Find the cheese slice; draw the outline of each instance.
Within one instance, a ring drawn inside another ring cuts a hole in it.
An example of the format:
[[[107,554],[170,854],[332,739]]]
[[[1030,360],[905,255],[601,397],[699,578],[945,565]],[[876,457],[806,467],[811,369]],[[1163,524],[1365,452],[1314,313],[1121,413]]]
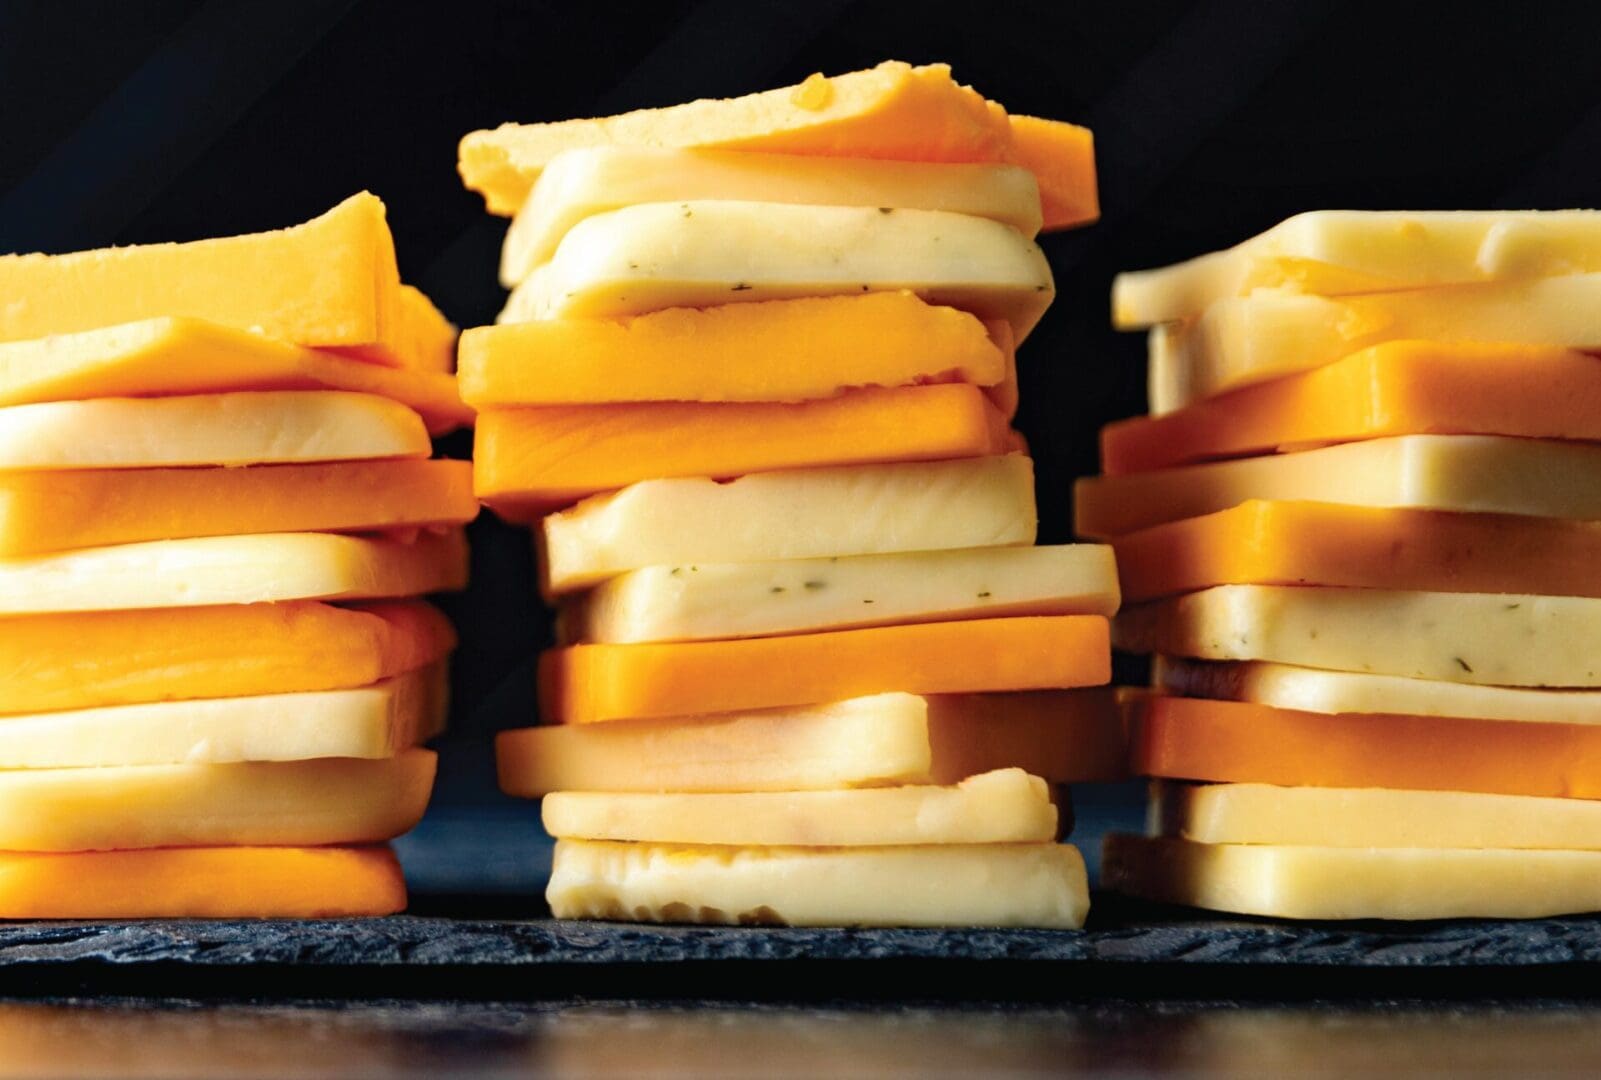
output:
[[[1601,519],[1601,447],[1548,440],[1466,435],[1415,435],[1372,440],[1295,453],[1178,467],[1114,477],[1089,477],[1075,485],[1076,525],[1079,534],[1096,538],[1117,536],[1165,522],[1217,512],[1254,499],[1279,500],[1313,499],[1342,505],[1497,513],[1586,520]]]
[[[670,794],[563,792],[544,797],[541,810],[546,831],[556,838],[704,845],[821,847],[1048,842],[1056,838],[1058,817],[1047,782],[1018,768],[979,774],[950,787],[910,786],[860,790],[763,793]]]
[[[321,350],[303,348],[256,333],[191,318],[162,317],[34,339],[0,343],[0,406],[124,397],[159,397],[246,391],[333,390],[379,395],[400,402],[421,415],[431,434],[442,434],[471,422],[472,411],[460,402],[452,375],[440,372],[393,368]]]
[[[1487,685],[1574,687],[1601,686],[1601,599],[1526,595],[1241,585],[1223,586],[1123,609],[1117,618],[1116,641],[1119,648],[1211,660],[1262,660],[1308,667]]]
[[[459,362],[462,397],[476,406],[598,404],[631,401],[776,402],[830,398],[844,388],[958,381],[991,388],[1007,379],[1010,327],[1001,321],[987,325],[963,311],[925,303],[909,292],[881,292],[853,296],[815,297],[699,308],[671,308],[638,316],[606,319],[559,319],[474,328],[462,334]]]
[[[471,463],[455,461],[399,460],[395,461],[223,468],[0,473],[0,556],[17,556],[156,540],[279,532],[399,530],[464,524],[477,516],[478,506],[471,492]]]
[[[478,417],[474,453],[474,491],[485,504],[515,521],[526,520],[593,495],[655,478],[710,476],[716,480],[785,469],[994,456],[1021,449],[1020,441],[981,390],[961,383],[929,386],[855,390],[832,399],[800,403],[658,403],[489,409]]]
[[[1225,663],[1203,662],[1156,656],[1152,684],[1177,695],[1257,703],[1283,709],[1323,713],[1390,713],[1563,724],[1601,724],[1601,692],[1497,687],[1362,673],[1329,671],[1262,662]]]
[[[587,218],[569,231],[552,257],[513,291],[496,322],[511,323],[554,318],[629,316],[667,308],[907,290],[927,301],[1010,323],[1021,343],[1055,297],[1051,271],[1038,245],[1010,226],[986,219],[939,211],[699,200],[641,204]]]
[[[1153,835],[1177,837],[1198,843],[1296,845],[1343,848],[1413,848],[1601,850],[1601,801],[1459,792],[1285,787],[1261,784],[1200,785],[1159,782],[1151,784],[1150,818]]]
[[[557,842],[547,897],[554,917],[761,926],[986,926],[1078,929],[1082,926],[1090,904],[1083,861],[1075,847],[1050,843],[961,845],[876,848],[752,848],[640,844],[565,839]]]
[[[638,204],[725,200],[789,204],[935,210],[993,219],[1033,237],[1042,225],[1039,185],[1027,168],[1000,164],[955,164],[820,157],[697,148],[646,147],[613,145],[570,149],[559,154],[544,168],[507,232],[500,265],[500,284],[512,289],[552,256],[564,235],[588,217]]]
[[[385,759],[433,738],[444,730],[448,703],[448,670],[443,659],[364,687],[339,690],[261,694],[255,696],[134,704],[0,717],[0,769],[49,769],[180,764],[224,764],[255,761],[293,761],[322,758]]]
[[[118,247],[60,255],[0,255],[0,294],[8,298],[0,314],[0,341],[31,339],[163,316],[198,318],[306,346],[336,348],[387,365],[445,372],[452,368],[455,330],[419,292],[401,286],[382,200],[364,191],[305,224],[269,232],[186,243]]]
[[[1400,715],[1391,713],[1334,715],[1281,710],[1257,704],[1148,695],[1131,699],[1130,716],[1134,729],[1132,768],[1145,775],[1175,779],[1320,787],[1452,791],[1588,799],[1601,798],[1601,729],[1596,726]]]
[[[701,478],[645,481],[545,518],[541,524],[542,583],[548,595],[561,595],[645,566],[690,567],[705,563],[738,562],[1032,544],[1037,524],[1031,460],[1021,454],[976,459],[794,470],[750,475],[724,484]]]
[[[1017,768],[1056,784],[1118,780],[1126,776],[1126,747],[1121,717],[1110,689],[926,696],[894,692],[815,705],[658,720],[533,727],[501,732],[495,740],[500,789],[513,796],[536,798],[558,791],[726,793],[826,790],[898,784],[949,785],[988,771]]]
[[[423,602],[386,602],[357,607],[339,607],[308,601],[149,611],[84,612],[0,618],[0,712],[17,714],[137,703],[360,687],[438,661],[455,646],[455,634],[444,615]]]
[[[1103,845],[1102,881],[1107,889],[1144,899],[1249,915],[1312,920],[1355,919],[1428,920],[1454,918],[1534,918],[1601,910],[1601,852],[1400,848],[1343,848],[1285,845],[1198,844],[1175,838],[1147,838],[1112,833]]]
[[[692,571],[659,566],[643,568],[611,579],[567,602],[557,624],[562,642],[629,643],[740,638],[890,624],[1020,615],[1115,614],[1119,601],[1116,569],[1109,546],[1066,545],[1046,547],[989,548],[724,564],[697,564]]]
[[[1540,278],[1601,271],[1601,215],[1594,211],[1478,211],[1316,211],[1300,214],[1235,247],[1164,268],[1118,275],[1113,286],[1113,322],[1123,330],[1196,316],[1217,300],[1283,286],[1301,293],[1330,296],[1487,281]]]
[[[290,918],[332,918],[396,914],[406,907],[406,889],[400,866],[389,848],[285,847],[224,847],[64,853],[0,853],[0,919]]]
[[[1111,678],[1106,619],[1096,616],[1039,616],[891,626],[782,637],[689,643],[569,646],[546,651],[538,662],[541,715],[550,723],[582,723],[681,716],[816,703],[899,690],[923,695],[1100,686]]]

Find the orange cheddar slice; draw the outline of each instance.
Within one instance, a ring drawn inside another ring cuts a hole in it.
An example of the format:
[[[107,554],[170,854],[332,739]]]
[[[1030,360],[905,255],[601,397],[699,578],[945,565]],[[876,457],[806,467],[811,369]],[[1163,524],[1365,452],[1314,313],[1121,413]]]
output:
[[[335,349],[382,364],[439,372],[452,369],[455,330],[420,292],[401,286],[383,202],[369,193],[359,193],[306,224],[270,232],[176,244],[138,245],[58,255],[0,255],[0,294],[8,298],[0,313],[0,342],[32,339],[162,316],[188,316],[262,334],[300,345]]]
[[[830,399],[803,403],[656,403],[485,410],[478,420],[474,453],[474,484],[477,497],[517,521],[647,479],[703,476],[720,479],[784,469],[993,456],[1020,448],[1006,422],[979,389],[961,383],[858,391]]]
[[[311,600],[281,603],[140,611],[82,612],[0,618],[0,713],[17,714],[158,701],[212,698],[359,687],[433,663],[455,647],[455,633],[443,613],[422,602],[384,602],[342,608]]]
[[[324,918],[397,914],[406,906],[406,889],[399,863],[388,848],[268,847],[206,847],[146,850],[66,853],[0,853],[0,919],[264,918]]]
[[[1380,714],[1321,714],[1280,709],[1253,703],[1142,695],[1131,702],[1134,772],[1158,778],[1318,787],[1457,791],[1556,797],[1601,798],[1601,726]]]
[[[1476,434],[1593,441],[1601,439],[1601,359],[1562,348],[1520,345],[1399,341],[1368,348],[1323,367],[1242,388],[1160,416],[1135,418],[1106,426],[1101,437],[1103,471],[1110,475],[1151,470],[1192,462],[1396,435],[1425,434]]]
[[[470,462],[401,460],[397,461],[228,468],[85,470],[62,473],[21,472],[0,475],[0,555],[12,556],[152,540],[272,532],[375,531],[462,524],[474,519],[479,509],[471,491]]]
[[[1015,115],[1009,118],[1013,146],[1010,160],[1032,172],[1039,184],[1045,230],[1054,230],[1088,224],[1098,220],[1100,213],[1093,135],[1089,128],[1060,121]]]
[[[892,691],[935,694],[1087,687],[1110,680],[1108,620],[1097,616],[1042,616],[906,625],[771,638],[664,644],[588,644],[548,650],[539,661],[541,712],[547,723],[572,723],[682,716],[825,702]]]

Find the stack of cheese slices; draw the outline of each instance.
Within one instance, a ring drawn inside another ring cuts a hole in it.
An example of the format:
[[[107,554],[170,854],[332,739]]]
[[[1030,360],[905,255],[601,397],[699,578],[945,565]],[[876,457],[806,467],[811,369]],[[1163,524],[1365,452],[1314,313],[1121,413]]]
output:
[[[1601,910],[1601,446],[1601,213],[1415,213],[1325,212],[1300,215],[1233,249],[1117,281],[1114,318],[1123,327],[1150,326],[1151,416],[1110,425],[1102,437],[1104,475],[1078,489],[1079,531],[1114,541],[1129,607],[1118,620],[1119,645],[1157,655],[1153,693],[1137,698],[1136,768],[1155,779],[1148,837],[1121,837],[1107,846],[1107,882],[1134,894],[1225,910],[1303,918],[1517,917]]]
[[[892,64],[755,95],[614,117],[475,132],[462,142],[462,176],[499,213],[515,212],[501,270],[513,293],[498,326],[467,331],[460,346],[464,398],[481,410],[474,472],[479,496],[511,521],[540,521],[543,588],[560,605],[559,642],[539,666],[543,726],[503,733],[497,745],[502,787],[544,801],[544,822],[558,841],[548,898],[557,917],[807,924],[1080,925],[1088,906],[1082,858],[1062,843],[1054,784],[1117,776],[1122,738],[1109,690],[1108,620],[1118,596],[1108,547],[1037,547],[1032,467],[1009,423],[1017,401],[1013,354],[1053,298],[1052,277],[1033,235],[1093,218],[1095,197],[1089,132],[1066,124],[1012,117],[936,67]]]
[[[418,747],[443,723],[445,662],[455,637],[441,614],[413,597],[465,584],[463,524],[475,515],[468,464],[430,460],[430,435],[467,421],[450,373],[455,331],[422,295],[400,283],[382,202],[360,194],[312,222],[282,231],[189,243],[0,258],[0,790],[0,917],[293,916],[390,913],[405,906],[404,881],[384,842],[414,825],[433,786],[434,754]]]

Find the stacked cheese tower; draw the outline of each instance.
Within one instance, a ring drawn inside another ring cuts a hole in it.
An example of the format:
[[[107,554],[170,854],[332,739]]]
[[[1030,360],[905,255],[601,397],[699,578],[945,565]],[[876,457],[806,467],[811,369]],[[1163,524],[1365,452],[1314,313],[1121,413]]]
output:
[[[1118,280],[1113,308],[1119,326],[1150,326],[1151,416],[1110,425],[1102,438],[1104,472],[1078,489],[1080,532],[1114,539],[1129,607],[1118,620],[1121,646],[1157,654],[1153,694],[1137,699],[1136,769],[1155,779],[1150,837],[1121,837],[1107,846],[1108,884],[1148,897],[1246,913],[1315,918],[1522,917],[1601,908],[1601,533],[1601,240],[1601,213],[1323,213],[1301,215],[1231,250]]]
[[[389,913],[405,906],[404,881],[384,841],[409,829],[424,810],[433,781],[434,754],[418,747],[443,723],[445,662],[455,637],[441,613],[412,597],[464,585],[467,557],[460,526],[476,514],[467,462],[430,461],[430,435],[467,421],[450,373],[455,331],[420,293],[400,284],[382,202],[360,194],[312,222],[282,231],[199,242],[0,258],[0,737],[0,917],[291,916]]]
[[[1080,925],[1088,905],[1082,858],[1062,843],[1052,784],[1117,776],[1122,732],[1109,693],[1108,619],[1118,600],[1108,547],[1037,547],[1032,467],[1009,423],[1017,400],[1012,348],[1032,330],[1054,294],[1034,233],[1094,217],[1093,161],[1088,132],[1070,125],[1015,117],[951,80],[948,68],[893,64],[761,94],[611,118],[475,132],[462,143],[462,176],[498,212],[516,211],[501,269],[513,293],[498,326],[467,331],[460,347],[464,398],[481,409],[475,463],[478,495],[510,521],[539,521],[545,594],[560,604],[559,643],[540,663],[543,726],[504,733],[497,744],[502,787],[544,801],[545,824],[558,841],[549,898],[556,916],[705,922]]]

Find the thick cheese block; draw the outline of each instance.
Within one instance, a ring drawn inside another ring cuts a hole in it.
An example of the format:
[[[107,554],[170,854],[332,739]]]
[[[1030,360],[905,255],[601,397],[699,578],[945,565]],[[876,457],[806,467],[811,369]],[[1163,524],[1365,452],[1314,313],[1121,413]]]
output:
[[[1574,687],[1601,687],[1601,599],[1526,595],[1241,585],[1222,586],[1126,608],[1117,617],[1115,640],[1121,649],[1209,660],[1262,660],[1308,667],[1487,685]]]
[[[0,473],[0,557],[158,540],[280,532],[400,530],[466,524],[479,510],[471,489],[471,463],[460,461],[400,460],[396,461],[220,468]]]
[[[1333,296],[1475,282],[1538,278],[1601,271],[1601,215],[1593,211],[1412,212],[1316,211],[1300,214],[1235,247],[1164,268],[1118,275],[1113,286],[1113,319],[1120,329],[1148,326],[1195,316],[1216,301],[1278,286],[1309,295]]]
[[[1258,703],[1282,709],[1324,713],[1390,713],[1565,724],[1601,724],[1601,693],[1583,690],[1561,690],[1487,686],[1363,673],[1328,671],[1262,662],[1206,662],[1156,656],[1152,685],[1178,695]]]
[[[878,627],[783,637],[664,644],[578,645],[547,650],[538,662],[541,715],[549,723],[580,723],[679,716],[816,703],[899,690],[919,695],[1066,688],[1100,685],[1110,679],[1107,619],[1097,616],[1039,616]]]
[[[662,309],[906,289],[927,301],[1010,323],[1021,343],[1055,297],[1053,278],[1039,245],[1009,226],[986,219],[937,211],[704,200],[636,205],[585,219],[566,235],[553,257],[513,291],[496,322],[510,323],[553,318],[629,316]]]
[[[151,244],[56,255],[0,255],[0,294],[8,298],[0,313],[0,342],[30,339],[164,316],[191,316],[304,346],[335,348],[377,362],[432,371],[451,370],[455,330],[419,292],[401,286],[383,202],[362,192],[305,224],[270,232],[176,244]]]
[[[1009,324],[993,323],[1007,332],[993,339],[980,319],[954,308],[930,305],[905,291],[665,310],[615,319],[562,319],[473,328],[462,334],[459,362],[462,397],[474,406],[597,404],[633,401],[776,402],[829,398],[845,388],[956,381],[993,388],[1008,376]]]
[[[388,847],[223,847],[65,853],[0,853],[0,919],[267,918],[331,918],[396,914],[406,907],[406,889],[400,865]]]
[[[595,215],[637,204],[714,200],[947,211],[1001,221],[1029,237],[1037,234],[1042,224],[1039,186],[1027,168],[996,164],[953,164],[803,156],[742,151],[614,145],[572,149],[556,156],[543,171],[507,231],[500,266],[500,284],[512,289],[552,256],[561,240],[577,223]]]
[[[1601,852],[1400,848],[1345,848],[1281,845],[1198,844],[1175,838],[1148,838],[1113,833],[1103,845],[1102,882],[1105,888],[1137,898],[1249,915],[1312,920],[1353,919],[1426,920],[1454,918],[1533,918],[1601,910]]]
[[[1152,783],[1149,813],[1152,835],[1173,836],[1200,843],[1280,844],[1354,848],[1419,848],[1601,850],[1601,801],[1462,792],[1288,787],[1260,784],[1184,784],[1164,781]]]
[[[0,618],[0,712],[17,714],[135,703],[361,687],[438,661],[455,646],[455,634],[444,614],[422,602],[386,602],[356,607],[337,607],[317,602],[296,602],[148,611],[85,612]]]
[[[898,784],[947,785],[992,770],[1018,768],[1057,784],[1118,780],[1126,775],[1126,748],[1121,716],[1110,689],[928,696],[894,692],[824,704],[672,719],[535,727],[502,732],[495,739],[499,786],[510,795],[533,798],[560,791],[732,793],[825,790]]]
[[[322,758],[388,758],[438,735],[444,728],[448,706],[448,674],[445,661],[439,661],[364,687],[340,690],[262,694],[255,696],[147,703],[5,716],[0,722],[0,769],[44,769],[177,764],[224,764],[255,761],[293,761]]]
[[[1118,608],[1117,572],[1110,547],[1099,545],[989,548],[724,564],[697,564],[694,568],[648,567],[613,578],[569,601],[561,612],[558,631],[563,642],[632,643],[750,637],[877,625],[1019,615],[1085,614],[1111,616]]]
[[[1282,500],[1308,499],[1344,505],[1513,514],[1585,520],[1601,519],[1601,447],[1556,441],[1473,435],[1415,435],[1372,440],[1294,453],[1178,467],[1113,477],[1089,477],[1075,485],[1076,527],[1081,535],[1098,538],[1116,536],[1164,522],[1210,514],[1253,499]]]
[[[738,562],[1032,544],[1037,528],[1032,462],[1021,454],[976,459],[794,470],[753,475],[723,483],[701,478],[645,481],[545,518],[541,526],[542,580],[547,594],[558,595],[591,586],[609,577],[647,566],[687,567],[707,563]]]
[[[875,848],[774,847],[751,848],[641,844],[559,839],[546,896],[554,917],[761,926],[995,926],[1075,929],[1082,926],[1090,904],[1085,867],[1076,847],[1050,843],[959,845]]]
[[[246,391],[333,390],[379,395],[402,403],[421,415],[431,434],[442,434],[471,422],[472,412],[460,401],[453,377],[446,373],[386,367],[330,352],[303,348],[255,333],[190,318],[163,317],[43,338],[0,343],[0,406],[121,397],[158,397]]]
[[[562,792],[545,796],[541,809],[546,831],[555,838],[705,845],[818,847],[1046,842],[1056,839],[1058,816],[1048,783],[1017,768],[979,774],[952,786],[909,786],[841,791],[685,794]]]
[[[1281,710],[1258,704],[1146,695],[1132,699],[1129,713],[1134,728],[1132,768],[1147,776],[1192,780],[1320,787],[1452,791],[1590,799],[1601,797],[1601,726],[1390,714],[1325,714]]]
[[[857,390],[826,400],[798,403],[658,403],[489,409],[478,416],[474,450],[474,490],[483,503],[520,522],[596,494],[654,478],[703,477],[722,479],[775,470],[994,456],[1022,448],[1007,422],[978,388],[960,383],[928,386]]]
[[[411,539],[387,539],[316,533],[294,533],[198,538],[138,543],[41,555],[0,558],[0,615],[187,607],[308,600],[348,600],[398,598],[463,588],[467,582],[468,550],[460,528],[442,532],[424,532]]]
[[[359,844],[386,840],[412,829],[425,811],[434,778],[436,754],[415,747],[390,758],[364,760],[335,758],[300,761],[13,770],[0,773],[0,851],[80,851],[217,845],[286,845]]]

